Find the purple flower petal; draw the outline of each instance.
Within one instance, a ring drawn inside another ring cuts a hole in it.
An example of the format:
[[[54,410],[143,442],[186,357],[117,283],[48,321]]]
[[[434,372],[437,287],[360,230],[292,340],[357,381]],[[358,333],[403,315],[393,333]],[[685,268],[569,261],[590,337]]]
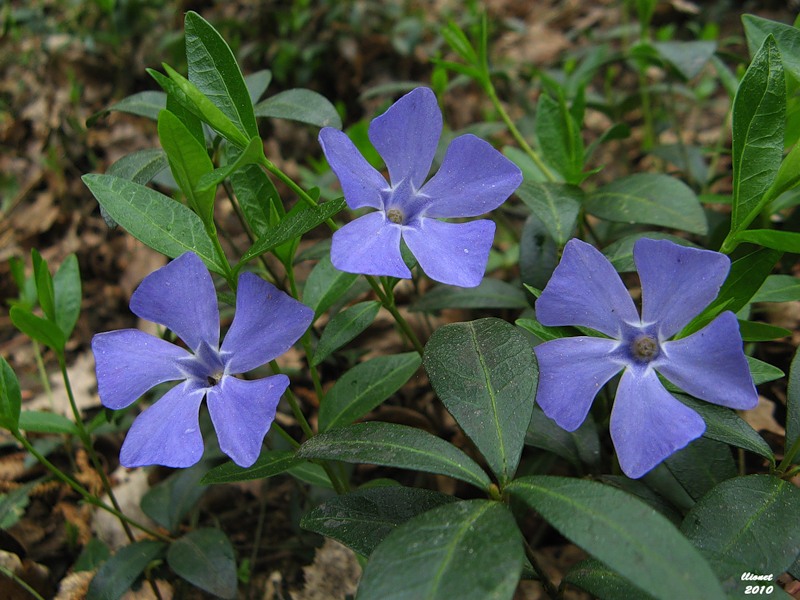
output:
[[[249,467],[255,462],[260,453],[263,440],[273,421],[280,398],[290,383],[286,375],[276,375],[268,378],[246,381],[230,377],[224,377],[219,384],[209,389],[207,401],[211,418],[217,433],[221,450],[241,467]]]
[[[621,338],[621,323],[639,324],[640,320],[632,299],[610,262],[594,246],[573,238],[566,244],[562,258],[536,304],[536,316],[542,324],[550,326],[577,325],[589,327],[613,337]]]
[[[434,93],[429,88],[417,88],[399,99],[382,115],[374,119],[369,126],[369,138],[385,162],[389,172],[392,185],[396,186],[404,179],[408,178],[416,189],[420,188],[428,175],[442,129],[442,116]]]
[[[701,417],[669,394],[664,388],[651,368],[627,368],[621,378],[611,416],[610,431],[622,471],[632,479],[641,477],[669,456],[703,434],[705,430],[705,424]]]
[[[167,381],[185,379],[187,374],[180,368],[180,359],[185,359],[191,356],[186,350],[164,340],[134,329],[125,329],[95,335],[92,340],[92,348],[95,359],[99,395],[104,406],[113,409],[125,408],[154,386]]]
[[[705,401],[736,409],[752,409],[758,404],[758,397],[743,350],[737,319],[732,312],[724,312],[704,328],[685,338],[662,343],[663,355],[653,364],[654,368],[672,383],[692,395]]]
[[[417,227],[403,227],[403,238],[425,272],[429,277],[442,283],[464,287],[474,287],[480,284],[484,274],[496,226],[492,221],[480,220],[467,223],[448,223],[426,218],[421,219]]]
[[[221,347],[221,353],[231,353],[225,369],[229,373],[243,373],[266,363],[287,351],[303,334],[310,324],[314,315],[313,310],[294,299],[252,273],[243,273],[239,278],[235,314],[234,319]]]
[[[574,431],[583,423],[594,399],[601,388],[615,375],[622,370],[623,366],[611,356],[619,343],[614,340],[590,337],[574,337],[557,339],[533,347],[539,367],[539,379],[535,401],[542,409],[546,415],[567,431]]]
[[[523,178],[519,168],[485,141],[473,135],[469,134],[455,138],[449,146],[439,171],[420,189],[420,194],[429,196],[432,201],[424,216],[443,218],[470,217],[482,215],[500,206],[517,188],[521,183]]]
[[[655,240],[643,238],[635,243],[633,253],[642,286],[642,322],[647,323],[657,323],[660,337],[665,340],[677,333],[708,305],[717,296],[730,268],[730,261],[728,257],[717,252],[678,245],[667,240]]]
[[[194,382],[187,381],[169,391],[135,419],[121,448],[120,457],[121,464],[129,468],[152,465],[160,465],[176,468],[190,467],[199,461],[203,452],[203,440],[199,425],[199,408],[206,392],[205,388]]]
[[[342,271],[367,275],[390,276],[401,278],[411,278],[411,272],[403,261],[400,249],[401,227],[387,220],[383,212],[379,211],[362,216],[344,226],[333,234],[331,250],[331,261],[336,268]]]
[[[389,185],[385,178],[369,164],[345,133],[334,128],[326,127],[320,131],[319,140],[325,155],[332,169],[339,179],[347,204],[353,210],[364,207],[383,208],[381,190],[388,189]]]
[[[132,296],[130,304],[131,310],[139,317],[163,325],[179,336],[192,350],[196,350],[203,340],[216,349],[219,342],[219,316],[215,289],[210,274],[200,258],[193,253],[187,252],[164,266],[145,277]]]

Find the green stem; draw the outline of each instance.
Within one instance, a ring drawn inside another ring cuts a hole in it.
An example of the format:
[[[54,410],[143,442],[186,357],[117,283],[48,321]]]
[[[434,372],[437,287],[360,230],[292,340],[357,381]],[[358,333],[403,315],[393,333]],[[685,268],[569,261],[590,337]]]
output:
[[[296,440],[287,432],[279,425],[273,422],[271,429],[276,431],[276,433],[286,441],[295,449],[299,448],[301,444]]]
[[[35,359],[40,378],[52,410],[55,411],[54,406],[52,391],[46,369],[42,357],[40,346],[36,340],[31,340],[33,346]]]
[[[45,600],[39,593],[26,582],[12,571],[4,566],[0,564],[0,572],[7,577],[12,580],[18,585],[26,591],[37,600]]]
[[[309,370],[313,385],[319,403],[321,403],[324,395],[318,371],[316,367],[311,364],[312,354],[310,329],[306,329],[301,338],[301,342],[307,359]],[[290,289],[292,296],[299,301],[301,300],[296,285],[293,267],[290,262],[287,266],[287,276],[289,281]]]
[[[533,569],[539,577],[539,580],[548,596],[554,600],[560,596],[558,590],[546,574],[536,558],[532,548],[528,542],[523,538],[526,555]]]
[[[424,352],[424,348],[416,335],[404,317],[400,313],[395,304],[393,292],[391,289],[382,290],[377,280],[371,276],[365,276],[368,282],[376,293],[382,304],[392,315],[401,331],[409,341],[417,352],[422,356]]]
[[[792,444],[789,449],[785,454],[784,457],[778,467],[778,471],[782,472],[789,468],[798,452],[800,452],[800,436],[798,436]]]

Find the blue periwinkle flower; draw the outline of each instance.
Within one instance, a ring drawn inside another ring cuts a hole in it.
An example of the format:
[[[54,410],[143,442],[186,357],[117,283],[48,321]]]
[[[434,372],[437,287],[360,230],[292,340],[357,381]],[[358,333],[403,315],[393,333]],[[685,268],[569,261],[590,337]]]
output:
[[[456,137],[449,145],[439,171],[426,183],[442,129],[442,117],[434,94],[429,88],[417,88],[401,98],[369,125],[369,138],[388,168],[390,183],[369,164],[343,132],[329,127],[321,130],[319,139],[326,157],[341,184],[347,204],[352,209],[370,207],[377,210],[356,219],[333,234],[331,257],[333,265],[340,270],[355,273],[410,278],[411,274],[401,255],[401,237],[428,276],[440,282],[465,287],[476,287],[483,277],[496,225],[487,219],[457,224],[437,219],[479,216],[498,207],[522,182],[522,172],[488,143],[471,134]]]
[[[706,426],[701,417],[666,391],[658,375],[697,398],[733,409],[755,408],[758,398],[743,350],[736,316],[726,311],[702,329],[682,339],[670,340],[716,297],[731,265],[727,256],[716,252],[681,246],[665,240],[639,239],[633,252],[642,287],[642,318],[611,263],[595,247],[573,238],[566,245],[561,262],[535,305],[539,322],[551,326],[573,325],[589,327],[612,338],[588,337],[561,338],[538,345],[534,349],[541,370],[536,400],[547,416],[569,432],[578,428],[586,417],[593,400],[601,387],[622,370],[611,415],[610,432],[623,473],[632,478],[639,478],[666,458],[703,434]]]
[[[305,331],[313,319],[313,311],[252,273],[244,273],[239,277],[235,317],[221,346],[219,316],[215,289],[210,275],[200,258],[192,253],[186,253],[144,278],[132,296],[130,306],[135,315],[167,327],[183,340],[191,351],[138,330],[128,329],[96,334],[92,341],[100,399],[110,409],[123,409],[157,384],[169,381],[181,381],[135,419],[122,446],[119,461],[126,467],[153,465],[188,467],[199,461],[203,452],[203,441],[199,424],[199,410],[204,397],[223,452],[242,468],[252,465],[259,456],[263,440],[274,419],[278,402],[290,382],[284,374],[248,381],[234,377],[266,363],[287,351]]]

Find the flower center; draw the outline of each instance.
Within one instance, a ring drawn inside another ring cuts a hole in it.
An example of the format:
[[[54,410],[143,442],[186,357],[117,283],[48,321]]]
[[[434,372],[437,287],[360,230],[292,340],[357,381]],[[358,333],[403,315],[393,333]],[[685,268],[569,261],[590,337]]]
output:
[[[402,211],[396,208],[392,208],[387,211],[386,215],[389,221],[398,224],[402,224],[404,219],[404,215],[403,215]]]
[[[654,337],[644,334],[635,338],[631,344],[631,351],[634,358],[641,362],[650,362],[659,355],[660,349],[657,341]]]
[[[219,373],[215,373],[207,376],[206,379],[209,385],[210,386],[214,386],[219,382],[222,377],[222,373],[221,372]]]

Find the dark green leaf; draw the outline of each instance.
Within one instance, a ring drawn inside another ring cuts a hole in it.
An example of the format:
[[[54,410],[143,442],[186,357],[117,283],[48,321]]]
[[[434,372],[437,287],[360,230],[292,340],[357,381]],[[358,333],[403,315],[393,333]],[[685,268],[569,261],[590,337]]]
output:
[[[129,96],[110,106],[92,115],[87,121],[87,127],[92,127],[98,120],[112,111],[118,111],[145,117],[156,120],[159,112],[166,107],[166,93],[155,91],[142,91]]]
[[[518,479],[507,486],[506,491],[523,501],[538,513],[563,535],[640,588],[663,600],[685,599],[710,600],[723,600],[725,597],[710,568],[702,556],[665,517],[646,504],[622,491],[593,481],[547,476],[531,476]]]
[[[496,318],[488,318],[470,322],[445,325],[435,331],[426,345],[424,357],[425,368],[436,393],[464,431],[472,440],[502,484],[511,479],[516,470],[524,443],[525,434],[533,409],[538,376],[538,370],[531,347],[524,335],[511,324]]]
[[[792,332],[784,328],[771,325],[765,323],[743,320],[738,320],[739,328],[743,341],[747,342],[758,341],[769,341],[789,336],[791,336]]]
[[[327,311],[355,282],[359,275],[340,271],[334,267],[329,256],[325,256],[318,263],[309,275],[303,291],[303,302],[315,311],[315,319]]]
[[[786,192],[796,187],[800,181],[800,143],[795,143],[794,147],[782,161],[777,174],[769,189],[764,193],[771,198],[776,199]]]
[[[772,35],[776,42],[786,69],[792,72],[796,79],[800,79],[800,30],[787,24],[749,14],[741,16],[747,40],[750,55],[755,56],[764,43],[768,35]]]
[[[78,431],[77,427],[73,421],[60,414],[50,412],[34,411],[26,411],[21,412],[19,416],[19,428],[29,432],[62,434],[77,435]]]
[[[787,452],[793,447],[800,442],[800,408],[800,350],[796,351],[789,370],[787,397],[787,407],[786,428],[785,447]],[[800,450],[793,457],[793,463],[800,463]]]
[[[62,332],[56,324],[33,314],[30,310],[19,306],[13,306],[10,310],[10,318],[15,327],[32,339],[37,341],[53,349],[58,353],[63,353],[64,348],[66,341]]]
[[[21,393],[18,380],[13,370],[4,358],[0,355],[0,426],[13,432],[17,432],[20,415],[21,407]]]
[[[167,563],[176,574],[194,585],[216,596],[227,599],[236,598],[237,584],[236,564],[233,547],[225,534],[217,529],[196,529],[171,544],[167,553]]]
[[[72,567],[72,572],[93,571],[99,568],[110,556],[110,552],[108,546],[97,537],[92,537],[86,544]]]
[[[784,372],[780,369],[772,365],[749,356],[746,356],[751,374],[755,385],[760,385],[767,382],[777,380],[784,376]]]
[[[769,275],[757,292],[751,299],[752,302],[784,302],[800,300],[800,278],[795,277],[788,275]]]
[[[68,256],[60,266],[53,279],[55,306],[55,321],[67,340],[70,336],[79,317],[81,302],[81,281],[77,257],[74,253]]]
[[[411,306],[411,311],[424,312],[433,312],[450,308],[507,308],[512,309],[527,308],[528,304],[523,291],[517,287],[501,280],[485,277],[479,286],[472,288],[464,288],[446,285],[438,285]]]
[[[583,170],[584,162],[584,149],[581,134],[581,124],[576,121],[569,110],[563,97],[556,100],[543,93],[539,98],[536,115],[535,129],[537,138],[545,161],[562,175],[568,184],[579,184],[584,178]],[[549,221],[543,218],[544,223]]]
[[[746,571],[759,574],[771,574],[775,579],[794,563],[800,547],[800,521],[796,518],[800,510],[800,490],[790,483],[768,475],[752,475],[725,480],[701,499],[687,515],[681,527],[683,532],[708,558],[728,593],[740,595],[749,582],[741,580],[741,565],[746,565]]]
[[[321,336],[311,361],[311,366],[317,366],[332,353],[352,340],[371,325],[377,315],[381,305],[376,301],[366,301],[351,306],[337,314],[326,326]]]
[[[581,189],[571,185],[556,183],[539,183],[525,180],[516,192],[519,197],[542,222],[552,237],[560,246],[564,246],[573,234],[584,193]]]
[[[258,163],[260,158],[264,157],[263,142],[259,137],[254,137],[244,150],[239,154],[235,160],[224,166],[204,174],[198,181],[197,186],[197,190],[201,192],[209,191],[216,192],[216,187],[235,172],[249,165],[253,165]]]
[[[199,485],[208,468],[203,462],[190,468],[177,471],[161,482],[148,490],[141,499],[140,504],[142,511],[153,520],[170,531],[176,531],[182,520],[196,504],[208,488],[204,485]]]
[[[697,247],[696,245],[682,238],[668,234],[657,232],[646,232],[629,235],[622,238],[604,248],[602,252],[609,260],[617,271],[621,273],[626,272],[632,272],[636,270],[635,263],[633,257],[633,247],[638,240],[644,238],[657,240],[666,239],[680,245],[692,247]]]
[[[272,72],[268,69],[264,69],[245,76],[245,83],[247,87],[251,102],[253,104],[257,103],[266,91],[268,88],[272,80]]]
[[[664,174],[640,173],[619,178],[599,189],[588,197],[585,203],[585,208],[587,212],[607,220],[635,224],[639,223],[659,225],[705,235],[707,226],[705,214],[694,192],[680,180]]]
[[[634,597],[638,600],[652,600],[653,596],[634,586],[626,579],[616,572],[597,560],[590,558],[582,561],[570,569],[563,578],[565,582],[578,587],[588,592],[593,596],[605,600],[630,600]]]
[[[270,221],[270,205],[274,203],[277,207],[280,203],[280,198],[277,190],[270,179],[258,165],[248,165],[230,175],[231,184],[246,221],[257,238],[261,238],[267,235],[270,227],[275,225]]]
[[[341,118],[333,105],[323,96],[316,92],[306,89],[291,89],[279,93],[263,101],[255,107],[255,116],[260,117],[266,117],[286,119],[297,121],[320,127],[329,126],[338,129],[342,128]]]
[[[300,462],[291,451],[271,450],[264,451],[253,465],[249,467],[241,467],[231,462],[226,463],[216,467],[204,475],[200,482],[202,484],[213,484],[262,479],[282,473]]]
[[[543,289],[549,280],[559,260],[559,253],[555,242],[549,234],[540,219],[532,213],[524,223],[520,239],[519,271],[522,282]]]
[[[402,387],[417,370],[421,362],[420,356],[415,352],[376,357],[359,364],[344,374],[327,393],[321,402],[319,414],[319,430],[323,431],[348,425],[372,410]]]
[[[47,263],[36,249],[31,249],[34,277],[39,304],[48,321],[55,322],[55,296],[52,276]]]
[[[363,556],[369,557],[374,549],[387,535],[409,519],[441,505],[456,501],[455,497],[430,490],[398,486],[390,486],[364,489],[348,494],[332,498],[308,512],[302,519],[300,525],[306,529],[334,539],[347,546]]]
[[[162,542],[150,541],[139,541],[123,547],[118,550],[115,555],[101,566],[91,583],[86,596],[87,600],[118,600],[130,587],[150,562],[158,558],[162,553],[166,545]]]
[[[515,321],[516,325],[528,331],[544,342],[560,338],[573,336],[575,332],[573,329],[568,327],[544,326],[536,318],[520,318]]]
[[[220,264],[211,240],[206,232],[200,217],[185,206],[151,189],[120,178],[109,175],[88,174],[81,177],[98,202],[104,206],[111,216],[135,237],[157,251],[174,258],[189,250],[198,255],[212,271],[222,274],[226,271]]]
[[[731,219],[731,232],[736,232],[750,223],[757,213],[762,196],[772,183],[779,169],[783,156],[786,104],[786,91],[781,57],[773,37],[768,35],[741,81],[733,104],[732,123],[733,201]]]
[[[287,474],[305,483],[319,487],[333,490],[334,487],[330,479],[322,466],[318,464],[303,460],[301,460],[286,470]]]
[[[692,79],[698,74],[708,62],[716,50],[716,42],[710,41],[669,41],[665,42],[656,42],[652,44],[662,58],[668,62],[687,80]]]
[[[702,437],[693,441],[687,446],[668,457],[663,463],[693,499],[697,500],[704,495],[716,485],[727,479],[737,476],[737,468],[728,445],[706,437]]]
[[[483,500],[472,500],[445,504],[413,518],[398,527],[372,553],[359,585],[358,600],[404,600],[412,598],[424,598],[428,600],[485,600],[490,598],[507,599],[514,595],[522,568],[524,557],[521,535],[508,508],[500,503]]]
[[[800,254],[800,233],[794,232],[761,229],[757,230],[748,230],[742,231],[735,236],[734,240],[737,242],[748,242],[758,244],[767,248],[770,248],[784,252],[788,252],[796,254]]]
[[[545,450],[563,458],[580,470],[584,464],[594,466],[599,464],[600,456],[600,442],[596,424],[590,412],[578,429],[572,432],[566,431],[545,415],[540,407],[535,406],[525,437],[525,444]]]
[[[415,470],[446,475],[464,481],[482,489],[487,489],[491,482],[485,472],[470,458],[455,446],[425,431],[402,425],[378,422],[366,422],[332,430],[309,439],[299,448],[297,456],[304,458],[336,460],[352,463],[364,463]]]
[[[185,18],[185,28],[186,50],[189,80],[222,111],[225,116],[249,139],[258,136],[258,130],[248,89],[241,71],[229,46],[216,30],[204,19],[194,11],[188,11]]]
[[[121,158],[111,165],[107,171],[107,174],[130,180],[141,185],[145,185],[151,181],[154,177],[164,169],[168,167],[168,163],[166,155],[164,151],[160,149],[148,149],[131,153]]]

